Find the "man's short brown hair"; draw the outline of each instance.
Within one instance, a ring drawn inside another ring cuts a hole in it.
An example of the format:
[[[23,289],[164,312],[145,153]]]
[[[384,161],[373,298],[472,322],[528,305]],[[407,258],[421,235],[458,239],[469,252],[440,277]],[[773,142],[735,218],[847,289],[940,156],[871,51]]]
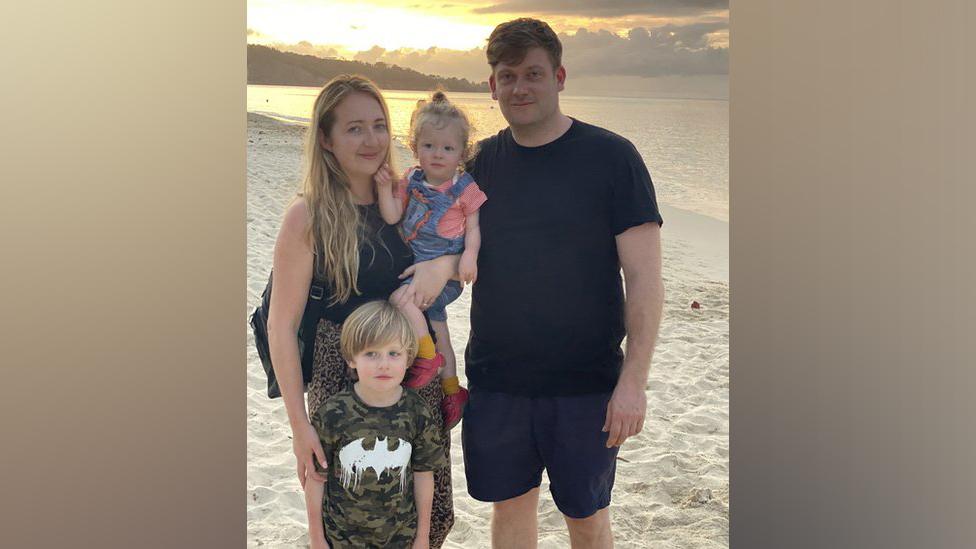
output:
[[[547,52],[554,69],[558,68],[561,64],[562,46],[556,34],[547,23],[540,20],[529,18],[521,18],[499,24],[493,31],[489,37],[486,53],[489,65],[493,68],[500,62],[510,65],[517,65],[522,62],[530,48],[541,47]]]

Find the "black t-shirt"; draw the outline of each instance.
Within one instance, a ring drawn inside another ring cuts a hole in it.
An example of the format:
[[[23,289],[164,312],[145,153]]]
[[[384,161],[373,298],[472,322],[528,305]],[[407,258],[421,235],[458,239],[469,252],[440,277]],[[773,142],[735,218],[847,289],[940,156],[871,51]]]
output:
[[[471,330],[466,352],[466,373],[471,386],[481,390],[530,395],[558,396],[609,392],[615,387],[624,355],[620,346],[625,333],[623,289],[615,236],[636,225],[661,221],[650,176],[640,155],[629,141],[607,130],[575,120],[568,131],[554,141],[539,147],[522,147],[515,142],[508,128],[481,142],[479,152],[468,168],[489,199],[480,209],[481,244],[478,279],[472,291]]]
[[[403,240],[396,225],[387,225],[380,215],[378,204],[374,204],[365,206],[358,206],[360,214],[364,220],[366,240],[361,241],[357,285],[361,295],[352,294],[347,302],[327,307],[323,313],[322,318],[341,324],[358,307],[367,302],[379,299],[386,299],[403,283],[397,277],[413,263],[413,252]],[[325,298],[326,304],[332,295],[331,290],[327,286]]]

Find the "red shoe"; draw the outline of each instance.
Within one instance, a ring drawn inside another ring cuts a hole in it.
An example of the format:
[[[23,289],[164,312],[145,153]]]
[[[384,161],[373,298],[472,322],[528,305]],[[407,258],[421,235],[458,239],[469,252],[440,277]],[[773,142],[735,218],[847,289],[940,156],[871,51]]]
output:
[[[445,430],[449,430],[455,427],[461,421],[468,399],[468,389],[461,387],[458,392],[451,395],[446,395],[442,400],[440,404]]]
[[[442,354],[438,352],[435,357],[430,359],[416,358],[411,366],[408,370],[402,385],[409,388],[418,389],[425,386],[437,376],[438,370],[444,364],[445,360]]]

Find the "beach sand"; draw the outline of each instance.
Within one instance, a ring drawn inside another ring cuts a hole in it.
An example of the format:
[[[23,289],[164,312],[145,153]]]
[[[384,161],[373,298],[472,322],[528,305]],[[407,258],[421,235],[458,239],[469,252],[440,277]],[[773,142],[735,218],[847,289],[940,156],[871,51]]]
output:
[[[692,549],[728,547],[729,501],[728,465],[729,343],[728,224],[672,208],[661,208],[665,219],[663,235],[663,267],[667,298],[648,387],[648,412],[644,431],[626,442],[620,450],[611,510],[616,548]],[[283,403],[266,397],[266,379],[247,326],[247,546],[307,547],[306,520],[303,496],[296,475],[289,428]],[[297,190],[303,129],[249,112],[247,166],[247,299],[249,312],[258,304],[272,264],[273,247],[283,211]],[[491,504],[475,501],[466,493],[459,427],[452,430],[452,459],[456,523],[444,547],[459,549],[489,547]],[[544,478],[539,512],[540,548],[570,547],[565,525],[551,498]],[[469,290],[448,308],[453,345],[460,353],[468,337]],[[397,154],[402,168],[410,164],[410,153],[398,143]],[[464,382],[463,354],[458,357],[459,375]],[[692,301],[700,302],[700,309],[691,309]]]

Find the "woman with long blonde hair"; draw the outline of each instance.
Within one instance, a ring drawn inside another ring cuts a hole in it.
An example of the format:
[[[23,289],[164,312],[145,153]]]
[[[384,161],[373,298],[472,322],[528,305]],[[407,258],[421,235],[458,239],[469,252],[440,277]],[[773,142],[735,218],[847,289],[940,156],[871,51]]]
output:
[[[315,462],[330,468],[308,413],[349,384],[346,365],[338,349],[342,322],[359,304],[378,299],[387,299],[400,284],[400,277],[414,276],[405,297],[424,310],[457,272],[457,255],[414,265],[412,252],[402,239],[396,226],[386,224],[379,213],[373,176],[383,164],[393,166],[389,110],[377,86],[365,77],[341,75],[326,84],[316,99],[305,140],[302,192],[286,211],[274,250],[272,292],[268,320],[268,335],[272,361],[292,430],[298,477],[303,487],[310,479],[321,483],[325,478],[315,470]],[[312,379],[309,385],[306,409],[297,335],[313,279],[322,282],[326,307],[316,329]],[[434,471],[435,489],[431,522],[430,547],[440,547],[453,523],[450,465]],[[443,396],[440,383],[431,383],[417,391],[440,422],[439,404]],[[416,329],[427,329],[423,317],[410,319]],[[444,452],[449,452],[450,437],[443,435]]]

